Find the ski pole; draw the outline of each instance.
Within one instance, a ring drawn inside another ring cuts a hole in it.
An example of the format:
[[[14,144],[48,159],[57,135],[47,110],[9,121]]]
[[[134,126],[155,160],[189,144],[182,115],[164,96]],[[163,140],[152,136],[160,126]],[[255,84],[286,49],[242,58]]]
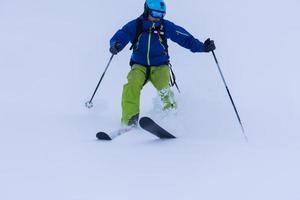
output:
[[[85,106],[90,109],[91,107],[92,109],[93,105],[92,101],[99,87],[106,72],[114,56],[114,54],[112,54],[106,67],[99,81],[93,94],[91,98],[88,102],[85,103]]]
[[[212,52],[213,56],[219,71],[222,78],[224,84],[226,88],[227,92],[232,104],[236,115],[242,130],[244,137],[246,141],[247,142],[248,142],[248,138],[246,134],[245,135],[245,131],[240,118],[239,114],[235,105],[232,97],[229,90],[224,77],[221,69],[219,65],[219,63],[213,50]]]

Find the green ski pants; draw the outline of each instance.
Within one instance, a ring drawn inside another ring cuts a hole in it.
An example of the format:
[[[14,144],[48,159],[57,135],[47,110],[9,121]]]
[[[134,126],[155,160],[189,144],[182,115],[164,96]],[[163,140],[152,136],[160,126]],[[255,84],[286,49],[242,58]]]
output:
[[[139,114],[140,100],[141,91],[143,87],[146,80],[147,69],[144,65],[134,64],[131,70],[128,74],[127,78],[128,82],[124,85],[123,89],[122,100],[122,124],[127,125],[130,119],[138,114]],[[169,109],[176,108],[176,103],[174,99],[174,94],[171,90],[169,85],[170,77],[170,70],[168,65],[162,65],[160,66],[156,66],[150,67],[150,72],[149,77],[147,81],[150,81],[157,90],[163,103],[163,109],[165,110]]]

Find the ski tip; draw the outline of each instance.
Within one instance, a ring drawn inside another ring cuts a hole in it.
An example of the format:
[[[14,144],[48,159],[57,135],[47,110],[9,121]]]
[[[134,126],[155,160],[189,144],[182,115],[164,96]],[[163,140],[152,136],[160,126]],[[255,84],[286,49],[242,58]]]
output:
[[[98,132],[96,135],[97,139],[102,140],[104,140],[109,141],[113,139],[109,136],[109,135],[104,132]]]
[[[176,137],[174,135],[170,134],[169,135],[160,137],[160,139],[176,139]]]
[[[176,137],[161,127],[149,117],[141,117],[139,121],[140,127],[151,133],[161,139],[176,139]]]

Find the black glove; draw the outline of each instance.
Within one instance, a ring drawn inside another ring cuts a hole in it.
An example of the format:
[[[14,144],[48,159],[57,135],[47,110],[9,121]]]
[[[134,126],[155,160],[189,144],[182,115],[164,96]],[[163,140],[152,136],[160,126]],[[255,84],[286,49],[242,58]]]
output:
[[[212,39],[211,41],[209,37],[204,43],[204,52],[208,52],[212,51],[216,49],[216,47],[213,40]]]
[[[119,51],[120,53],[120,48],[121,44],[118,42],[115,43],[115,44],[110,47],[109,51],[114,55],[116,55]]]

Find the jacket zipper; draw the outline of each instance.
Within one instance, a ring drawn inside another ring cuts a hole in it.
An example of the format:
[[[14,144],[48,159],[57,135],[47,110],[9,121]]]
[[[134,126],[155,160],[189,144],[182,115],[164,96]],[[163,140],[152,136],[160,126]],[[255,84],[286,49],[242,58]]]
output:
[[[180,35],[189,36],[188,34],[178,31],[176,31],[177,35],[182,34]]]
[[[155,28],[155,24],[153,21],[153,24],[151,28],[149,30],[148,44],[147,59],[147,63],[149,67],[151,63],[150,62],[150,56],[151,42],[152,28]]]

